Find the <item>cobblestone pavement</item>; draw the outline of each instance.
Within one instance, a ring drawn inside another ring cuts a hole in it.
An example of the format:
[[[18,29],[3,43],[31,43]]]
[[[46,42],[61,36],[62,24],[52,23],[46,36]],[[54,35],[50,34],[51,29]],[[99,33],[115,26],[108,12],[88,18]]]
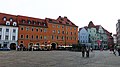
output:
[[[82,58],[81,56],[81,52],[77,52],[65,51],[0,51],[0,67],[120,67],[120,56],[116,56],[112,54],[111,55],[109,51],[98,51],[90,52],[90,57],[88,58]]]

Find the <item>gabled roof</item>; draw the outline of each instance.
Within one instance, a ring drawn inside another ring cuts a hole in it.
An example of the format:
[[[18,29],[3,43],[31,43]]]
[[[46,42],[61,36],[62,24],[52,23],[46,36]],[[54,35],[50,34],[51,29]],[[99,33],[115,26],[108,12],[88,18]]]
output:
[[[80,31],[84,28],[87,32],[88,27],[86,26],[78,29],[80,30],[78,31]]]
[[[96,30],[99,30],[99,27],[102,25],[97,25],[95,26]]]
[[[56,19],[60,22],[59,23],[72,26],[77,26],[72,22],[66,17],[62,17],[60,16]]]
[[[88,27],[87,26],[83,27],[87,30],[88,30]]]
[[[95,27],[95,26],[91,20],[88,25],[89,28]]]

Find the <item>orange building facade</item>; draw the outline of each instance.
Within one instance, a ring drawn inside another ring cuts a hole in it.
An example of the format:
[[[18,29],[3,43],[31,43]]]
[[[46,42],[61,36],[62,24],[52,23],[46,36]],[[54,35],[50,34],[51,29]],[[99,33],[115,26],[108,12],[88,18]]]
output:
[[[77,44],[78,40],[78,26],[77,26],[73,23],[66,17],[62,17],[60,16],[56,19],[47,18],[43,19],[30,17],[24,16],[16,15],[16,19],[18,23],[18,43],[17,45],[21,47],[24,47],[29,49],[32,46],[37,45],[41,47],[42,48],[44,47],[45,49],[45,46],[49,46],[51,50],[52,49],[56,49],[58,47],[65,46],[63,47],[68,47],[72,45],[73,44]]]

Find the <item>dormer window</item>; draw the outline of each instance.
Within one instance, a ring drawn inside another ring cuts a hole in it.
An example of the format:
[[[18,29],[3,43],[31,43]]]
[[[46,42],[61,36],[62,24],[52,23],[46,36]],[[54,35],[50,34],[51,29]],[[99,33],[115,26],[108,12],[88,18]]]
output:
[[[31,24],[31,22],[32,21],[28,20],[28,24]]]
[[[25,23],[25,20],[22,20],[22,23]]]
[[[13,26],[17,26],[17,23],[15,22],[13,22]]]
[[[41,25],[39,21],[38,24],[39,25]]]
[[[35,24],[36,24],[35,20],[34,23]]]
[[[43,25],[46,26],[46,24]]]
[[[11,23],[13,20],[11,17],[10,19]]]
[[[7,19],[8,18],[4,17],[3,20],[6,21]]]
[[[6,25],[10,25],[10,21],[6,21]]]

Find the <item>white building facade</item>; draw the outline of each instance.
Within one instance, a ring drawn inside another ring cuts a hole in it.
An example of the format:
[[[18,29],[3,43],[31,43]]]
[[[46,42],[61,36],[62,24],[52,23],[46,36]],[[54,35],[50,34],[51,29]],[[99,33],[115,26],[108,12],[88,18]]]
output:
[[[16,46],[19,44],[17,44],[18,38],[18,29],[17,22],[18,21],[14,20],[15,16],[14,17],[10,15],[2,14],[0,14],[0,48],[8,48],[14,50],[16,50]],[[7,16],[8,16],[8,17],[7,18]]]
[[[11,27],[11,26],[0,26],[0,46],[1,48],[11,48],[14,49],[13,47],[15,46],[17,46],[17,40],[18,40],[18,27]],[[15,45],[13,46],[13,45]],[[12,46],[13,46],[13,47]]]

